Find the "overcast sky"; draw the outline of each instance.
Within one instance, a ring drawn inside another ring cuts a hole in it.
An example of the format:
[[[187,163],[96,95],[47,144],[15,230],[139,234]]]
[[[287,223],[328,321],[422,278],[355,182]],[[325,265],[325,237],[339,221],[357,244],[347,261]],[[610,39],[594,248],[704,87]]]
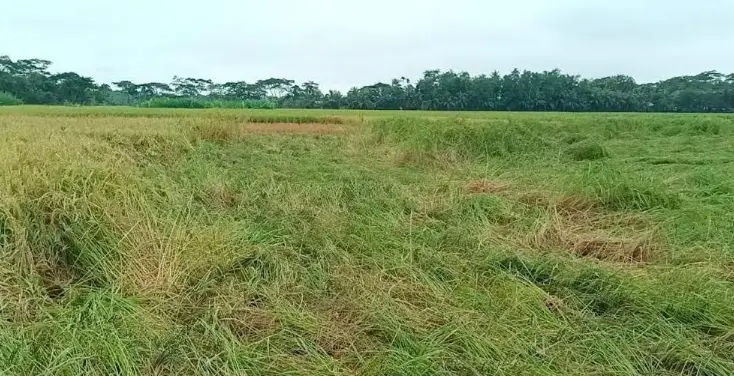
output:
[[[32,1],[0,0],[0,52],[14,59],[37,57],[53,61],[52,71],[75,71],[104,83],[125,79],[136,82],[169,81],[173,75],[207,78],[220,82],[238,80],[252,81],[273,76],[320,82],[323,88],[346,89],[402,76],[417,78],[427,69],[454,69],[472,73],[507,72],[512,69],[549,70],[554,68],[591,78],[623,73],[645,82],[713,69],[729,73],[734,71],[734,0],[421,0],[216,0],[198,1],[176,0],[38,0]]]

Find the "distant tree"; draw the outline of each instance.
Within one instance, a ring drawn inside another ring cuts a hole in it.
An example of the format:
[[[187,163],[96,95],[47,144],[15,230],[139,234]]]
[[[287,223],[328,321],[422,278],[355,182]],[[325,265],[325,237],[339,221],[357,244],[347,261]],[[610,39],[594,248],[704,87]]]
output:
[[[109,84],[101,84],[94,92],[94,104],[105,104],[110,103],[111,97],[113,95],[113,91]]]
[[[35,59],[29,59],[13,61],[6,55],[2,55],[0,58],[0,71],[2,71],[10,74],[24,76],[24,75],[37,74],[48,75],[48,67],[52,64],[49,60]]]
[[[237,82],[228,82],[222,85],[222,91],[225,98],[237,100],[257,100],[265,98],[267,94],[264,88],[256,84],[249,84],[243,81]]]
[[[261,88],[266,92],[266,96],[270,98],[280,98],[286,95],[291,92],[295,81],[287,79],[281,78],[268,78],[270,79],[261,80],[256,83],[257,86]]]
[[[49,78],[56,85],[56,92],[60,102],[66,103],[89,104],[93,102],[95,90],[98,88],[93,79],[81,76],[73,72],[67,72],[53,75]]]
[[[123,81],[113,82],[113,86],[114,85],[120,90],[132,98],[132,97],[136,97],[139,93],[139,86],[130,81],[124,80],[126,81]]]
[[[225,91],[224,90],[223,84],[215,83],[217,82],[211,82],[213,83],[209,84],[207,89],[209,97],[214,98],[220,99],[224,98]]]
[[[140,96],[147,99],[152,97],[169,95],[173,93],[172,88],[168,85],[163,83],[155,82],[146,83],[135,85],[135,92]]]
[[[208,79],[192,78],[185,78],[174,76],[171,86],[177,96],[196,97],[207,95],[214,81]]]
[[[331,90],[324,94],[316,82],[308,81],[298,85],[292,80],[284,78],[268,78],[251,84],[244,81],[217,83],[208,79],[175,77],[170,85],[157,82],[137,84],[128,80],[113,82],[114,90],[109,84],[97,85],[92,79],[73,72],[53,74],[48,71],[52,62],[41,59],[26,59],[14,60],[5,55],[0,55],[0,90],[28,104],[45,104],[64,103],[134,105],[153,98],[168,97],[246,101],[267,99],[283,107],[309,108],[463,110],[558,111],[608,111],[709,112],[734,112],[734,73],[726,74],[716,71],[706,71],[695,75],[674,77],[659,82],[639,84],[630,76],[620,75],[591,79],[566,74],[557,69],[539,72],[515,69],[505,75],[495,72],[473,76],[466,72],[427,70],[415,81],[402,77],[361,87],[352,88],[345,93]]]
[[[344,97],[341,92],[335,90],[331,90],[324,96],[323,103],[323,108],[336,109],[343,108],[344,104]]]

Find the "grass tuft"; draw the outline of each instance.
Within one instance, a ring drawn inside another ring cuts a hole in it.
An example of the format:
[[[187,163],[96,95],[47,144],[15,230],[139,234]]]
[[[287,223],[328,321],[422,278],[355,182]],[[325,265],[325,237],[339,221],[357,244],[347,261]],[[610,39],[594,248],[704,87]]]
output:
[[[605,148],[601,145],[595,142],[578,142],[569,147],[566,152],[573,160],[578,161],[586,161],[602,159],[608,157],[608,153]]]

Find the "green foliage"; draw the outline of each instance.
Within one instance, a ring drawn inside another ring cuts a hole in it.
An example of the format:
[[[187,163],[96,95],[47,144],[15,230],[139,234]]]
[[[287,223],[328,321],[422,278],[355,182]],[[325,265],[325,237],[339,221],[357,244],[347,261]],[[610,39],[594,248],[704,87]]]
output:
[[[140,104],[139,107],[156,108],[185,108],[194,109],[217,108],[262,109],[272,109],[277,106],[274,102],[267,100],[244,100],[240,101],[230,100],[214,100],[208,99],[186,98],[163,97],[161,98],[154,98]]]
[[[594,79],[582,78],[556,70],[539,72],[513,70],[505,75],[495,72],[473,76],[466,72],[430,70],[414,81],[404,77],[392,79],[389,83],[380,82],[359,88],[355,87],[344,93],[334,90],[324,93],[316,82],[310,81],[299,84],[287,78],[268,78],[249,83],[243,81],[220,83],[208,79],[175,76],[170,83],[155,82],[137,83],[126,80],[113,82],[115,89],[106,84],[98,85],[90,78],[71,72],[53,74],[47,71],[52,62],[38,59],[14,60],[0,55],[0,91],[7,91],[28,104],[135,105],[171,108],[282,108],[327,109],[476,111],[481,110],[504,111],[619,112],[665,112],[734,113],[734,79],[715,71],[708,71],[692,76],[681,76],[654,83],[638,84],[632,77],[619,75]],[[700,123],[694,133],[716,133],[716,125]],[[669,128],[670,133],[686,130]]]
[[[16,105],[20,105],[24,103],[22,100],[9,93],[5,92],[0,92],[0,106]]]

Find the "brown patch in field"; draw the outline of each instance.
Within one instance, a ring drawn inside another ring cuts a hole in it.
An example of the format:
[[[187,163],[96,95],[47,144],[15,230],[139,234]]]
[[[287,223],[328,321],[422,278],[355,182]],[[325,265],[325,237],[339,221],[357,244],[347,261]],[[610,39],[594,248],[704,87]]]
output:
[[[327,135],[340,134],[345,132],[345,128],[339,125],[319,123],[251,123],[243,126],[242,131],[246,134],[273,135],[285,134],[286,135]]]
[[[207,124],[203,125],[198,125],[192,128],[194,138],[195,137],[204,140],[222,143],[238,139],[240,133],[236,124]]]
[[[598,209],[598,203],[588,198],[575,196],[570,196],[566,195],[568,196],[563,196],[556,202],[554,204],[555,209],[562,213],[572,215],[580,213],[589,213]]]
[[[415,152],[404,151],[406,152],[400,152],[393,155],[394,164],[398,167],[403,167],[411,165],[417,163],[420,159],[420,155]]]
[[[569,309],[564,301],[560,297],[553,295],[549,295],[544,298],[544,303],[548,310],[552,312],[557,314],[561,314],[565,313],[569,311]]]
[[[119,232],[126,234],[122,245],[125,249],[125,260],[121,264],[122,272],[120,278],[124,289],[133,294],[162,297],[168,297],[181,293],[190,279],[205,265],[211,266],[218,258],[226,256],[222,250],[229,246],[226,239],[216,237],[216,232],[207,227],[193,228],[184,223],[179,223],[163,230],[155,229],[155,218],[145,218],[133,222],[129,219],[120,220]],[[208,252],[200,252],[204,248]]]
[[[520,194],[517,198],[517,200],[522,203],[531,206],[547,207],[552,205],[552,198],[548,193],[540,191],[530,191]]]
[[[519,234],[512,228],[507,228],[508,232],[504,236],[505,241],[536,250],[563,250],[580,257],[588,257],[608,262],[629,263],[651,262],[661,257],[664,240],[653,224],[642,214],[610,214],[603,211],[597,201],[586,197],[566,195],[560,197],[550,192],[539,190],[533,190],[518,194],[508,192],[504,195],[526,205],[543,210],[546,214],[537,223],[531,231]]]
[[[358,355],[375,348],[375,340],[367,334],[370,325],[366,313],[366,308],[360,306],[354,301],[350,301],[342,297],[337,298],[316,310],[321,323],[314,340],[326,353],[335,358],[340,359],[348,358],[352,355]]]
[[[531,229],[513,219],[492,228],[486,241],[501,244],[510,244],[526,250],[563,250],[580,257],[588,257],[607,262],[628,263],[643,263],[657,261],[662,255],[665,241],[657,227],[645,215],[636,213],[612,214],[604,211],[598,201],[584,196],[559,195],[543,190],[516,191],[498,183],[478,181],[469,183],[469,192],[496,192],[505,198],[528,206],[528,209],[540,209],[541,217]],[[529,215],[538,215],[538,210],[531,210]]]
[[[314,342],[327,354],[339,360],[344,365],[351,368],[357,369],[361,366],[363,356],[376,348],[379,339],[373,336],[374,326],[372,315],[378,292],[373,287],[379,286],[378,278],[374,274],[368,273],[361,269],[348,266],[334,268],[331,287],[332,293],[312,303],[311,310],[317,319],[318,324],[312,333]]]
[[[326,124],[343,124],[345,123],[345,119],[340,117],[334,116],[328,116],[321,119],[320,120],[320,121]]]
[[[132,293],[150,296],[168,296],[179,291],[185,279],[185,264],[176,250],[168,244],[149,238],[145,231],[133,231],[128,236],[126,247],[129,247],[129,256],[123,264],[121,276],[123,287]]]
[[[537,190],[521,193],[517,200],[522,203],[531,206],[546,207],[552,210],[571,215],[592,211],[598,209],[598,203],[588,198],[583,197],[566,195],[558,197],[549,192]]]
[[[432,218],[426,213],[418,212],[414,213],[411,213],[410,218],[410,224],[414,226],[422,226],[432,222]]]
[[[447,195],[445,191],[419,191],[411,195],[414,199],[417,205],[416,211],[410,213],[410,223],[415,226],[428,225],[444,219],[452,213],[455,203],[451,196]]]
[[[236,206],[239,200],[239,195],[237,191],[231,187],[221,182],[217,182],[206,187],[205,189],[207,201],[212,205],[224,208],[231,208]]]
[[[44,259],[36,264],[35,270],[41,278],[42,283],[46,291],[48,297],[53,300],[57,300],[63,298],[69,285],[73,278],[71,270],[65,265],[59,262],[50,262]]]
[[[347,130],[343,125],[320,123],[271,123],[258,122],[254,123],[221,123],[197,125],[192,128],[192,138],[222,143],[241,140],[241,138],[250,135],[315,135],[319,136],[341,134]]]
[[[445,315],[441,308],[442,305],[448,303],[453,297],[444,295],[442,291],[436,290],[419,282],[394,276],[384,276],[379,283],[383,284],[380,287],[374,286],[371,291],[379,291],[382,296],[394,309],[398,316],[403,317],[410,318],[411,326],[429,329],[436,329],[447,323]]]
[[[582,257],[590,257],[605,261],[630,263],[647,262],[654,260],[660,254],[662,241],[659,234],[643,219],[638,216],[632,216],[606,215],[596,210],[592,202],[582,199],[576,199],[564,197],[549,207],[551,211],[551,216],[549,220],[541,225],[529,238],[529,245],[534,248],[541,249],[563,249]]]
[[[467,185],[467,188],[470,193],[477,194],[492,194],[502,192],[508,189],[508,185],[501,182],[484,179],[470,181]]]
[[[644,238],[629,239],[619,238],[610,238],[603,235],[597,237],[591,236],[587,238],[580,237],[576,239],[570,240],[568,246],[576,253],[582,256],[589,256],[604,260],[609,260],[623,262],[641,262],[650,259],[650,248],[648,245],[649,240]]]
[[[281,326],[280,321],[272,313],[260,308],[252,307],[230,311],[220,319],[240,340],[250,340],[266,337],[275,333]]]
[[[446,301],[437,297],[436,292],[419,282],[407,280],[373,271],[350,267],[343,267],[334,271],[331,288],[332,292],[329,297],[314,303],[312,310],[318,319],[319,325],[312,334],[314,342],[320,346],[327,354],[339,360],[341,364],[356,370],[362,366],[364,355],[373,351],[391,340],[391,333],[386,329],[382,320],[382,314],[394,316],[409,322],[412,327],[435,328],[447,324],[437,303]]]

